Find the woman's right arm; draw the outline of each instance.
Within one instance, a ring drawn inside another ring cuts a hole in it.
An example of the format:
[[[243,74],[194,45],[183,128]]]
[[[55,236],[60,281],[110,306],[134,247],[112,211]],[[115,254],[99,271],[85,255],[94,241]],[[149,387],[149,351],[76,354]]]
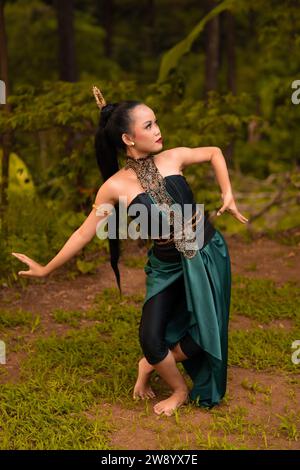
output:
[[[65,244],[55,257],[44,266],[39,264],[25,255],[20,253],[11,253],[21,261],[27,264],[29,267],[29,271],[20,271],[18,274],[25,277],[43,277],[47,276],[52,272],[64,264],[80,251],[80,250],[92,240],[96,233],[98,223],[102,221],[108,217],[108,214],[103,213],[101,216],[95,206],[99,207],[103,204],[115,205],[118,200],[119,187],[112,177],[103,183],[99,189],[95,199],[95,203],[92,210],[83,223],[69,238]]]

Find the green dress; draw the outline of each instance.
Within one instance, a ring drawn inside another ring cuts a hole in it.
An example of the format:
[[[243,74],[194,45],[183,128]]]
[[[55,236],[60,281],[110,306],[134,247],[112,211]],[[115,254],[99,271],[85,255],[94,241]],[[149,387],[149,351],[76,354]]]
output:
[[[146,275],[146,295],[143,303],[170,285],[183,274],[186,294],[186,308],[182,310],[182,304],[178,306],[166,328],[165,341],[171,349],[188,332],[196,343],[202,348],[203,353],[182,361],[183,366],[193,382],[193,387],[189,393],[189,400],[198,406],[210,408],[219,403],[226,393],[227,373],[228,337],[228,329],[231,289],[231,265],[229,252],[225,239],[219,230],[215,228],[215,233],[207,244],[199,250],[193,258],[187,258],[180,252],[181,261],[175,262],[163,261],[155,256],[153,252],[153,244],[147,253],[148,257],[147,263],[144,268]],[[154,205],[155,200],[148,194]]]

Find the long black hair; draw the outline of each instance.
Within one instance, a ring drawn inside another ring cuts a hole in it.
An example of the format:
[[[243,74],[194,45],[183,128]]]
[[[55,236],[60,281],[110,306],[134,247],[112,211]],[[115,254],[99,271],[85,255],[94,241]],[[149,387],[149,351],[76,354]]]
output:
[[[118,157],[118,152],[126,149],[126,145],[122,139],[122,133],[131,133],[131,126],[132,122],[130,114],[130,110],[143,103],[135,100],[127,100],[117,103],[108,103],[101,109],[99,122],[95,137],[95,150],[97,163],[101,173],[104,182],[119,170]],[[119,224],[119,201],[114,205],[116,218],[116,239],[109,238],[110,262],[112,268],[115,274],[121,298],[122,294],[118,264],[120,253]]]

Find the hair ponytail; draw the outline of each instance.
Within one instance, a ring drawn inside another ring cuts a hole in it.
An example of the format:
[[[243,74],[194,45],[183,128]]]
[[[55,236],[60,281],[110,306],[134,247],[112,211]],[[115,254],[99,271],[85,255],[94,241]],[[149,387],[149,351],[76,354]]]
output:
[[[129,112],[132,108],[142,103],[138,101],[124,101],[121,103],[111,103],[106,105],[101,109],[99,123],[95,136],[95,148],[96,160],[104,182],[119,170],[118,157],[118,150],[125,150],[126,146],[121,137],[122,133],[126,133],[130,132],[130,126],[131,122]],[[116,218],[116,239],[109,238],[110,259],[110,263],[116,277],[121,299],[122,294],[119,269],[118,264],[120,253],[119,224],[119,201],[114,205]]]
[[[119,170],[117,151],[110,142],[100,117],[100,122],[95,137],[95,143],[96,159],[104,182],[115,173]],[[121,299],[122,297],[122,293],[120,281],[120,274],[118,264],[120,253],[119,226],[119,202],[113,207],[115,208],[116,224],[116,238],[114,239],[108,238],[110,254],[110,263],[116,277]]]

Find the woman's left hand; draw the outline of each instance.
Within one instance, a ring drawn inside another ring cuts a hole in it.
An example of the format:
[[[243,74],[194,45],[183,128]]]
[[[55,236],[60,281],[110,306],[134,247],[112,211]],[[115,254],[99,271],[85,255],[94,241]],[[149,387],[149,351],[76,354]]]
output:
[[[232,192],[231,191],[223,195],[222,193],[221,195],[223,202],[223,203],[222,207],[218,210],[217,215],[218,216],[222,215],[225,211],[229,212],[231,215],[241,222],[244,223],[248,222],[248,219],[241,214],[237,208]]]

